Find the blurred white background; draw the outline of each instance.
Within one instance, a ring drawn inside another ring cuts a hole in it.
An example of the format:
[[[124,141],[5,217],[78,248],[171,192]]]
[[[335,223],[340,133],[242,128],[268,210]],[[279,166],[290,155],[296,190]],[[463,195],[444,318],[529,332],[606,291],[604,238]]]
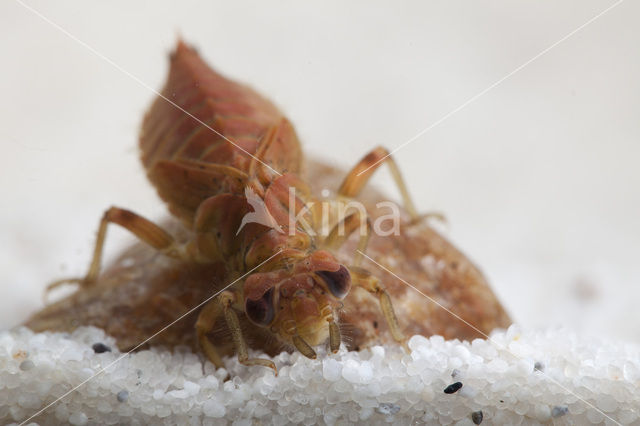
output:
[[[639,2],[626,0],[395,154],[420,209],[444,211],[450,222],[446,234],[483,269],[515,321],[532,326],[563,324],[580,331],[640,341],[640,223],[638,216],[640,205],[640,119],[640,53]],[[221,2],[117,1],[108,2],[24,0],[30,6],[150,86],[160,90],[166,76],[168,55],[179,34],[197,47],[208,62],[232,78],[247,82],[278,104],[296,126],[307,153],[349,167],[375,145],[397,147],[613,4],[604,0],[526,1],[370,2]],[[167,212],[146,179],[137,155],[137,130],[154,94],[15,1],[0,3],[0,56],[0,142],[2,149],[0,231],[0,327],[17,324],[40,306],[43,286],[56,277],[85,274],[99,217],[110,204],[127,207],[150,218],[162,218]],[[110,229],[107,252],[113,254],[133,239],[125,231]],[[386,170],[375,177],[375,184],[397,195]]]

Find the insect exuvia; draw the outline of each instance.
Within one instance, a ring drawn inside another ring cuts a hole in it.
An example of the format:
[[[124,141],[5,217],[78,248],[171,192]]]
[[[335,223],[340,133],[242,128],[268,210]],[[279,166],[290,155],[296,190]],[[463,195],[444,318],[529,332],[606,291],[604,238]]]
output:
[[[102,249],[109,223],[126,228],[155,251],[184,265],[222,265],[227,281],[214,288],[196,284],[202,294],[212,294],[228,283],[235,282],[203,306],[194,322],[198,346],[217,367],[223,366],[220,348],[228,343],[211,338],[213,329],[223,321],[230,332],[234,351],[242,364],[267,366],[278,372],[275,364],[269,359],[249,356],[246,338],[246,319],[286,347],[294,348],[309,358],[316,358],[315,346],[326,344],[335,353],[342,342],[340,322],[349,315],[341,309],[346,305],[358,318],[350,323],[367,322],[351,340],[364,343],[380,333],[377,319],[373,319],[363,298],[349,300],[357,287],[376,299],[377,318],[381,318],[394,341],[405,344],[405,326],[413,333],[465,336],[474,334],[430,309],[421,309],[402,284],[388,279],[388,273],[363,268],[363,255],[372,242],[374,250],[400,253],[400,266],[410,274],[419,274],[428,287],[423,290],[445,300],[456,296],[461,303],[460,315],[471,318],[483,331],[509,322],[508,318],[479,273],[465,257],[433,231],[422,225],[395,162],[385,149],[376,147],[344,175],[331,200],[319,204],[302,173],[303,156],[294,128],[275,106],[247,87],[231,81],[209,68],[194,50],[180,41],[171,58],[170,72],[161,96],[156,98],[143,121],[140,139],[141,160],[151,181],[175,218],[188,230],[188,239],[177,239],[170,231],[131,211],[114,206],[107,210],[100,223],[93,257],[86,277],[55,281],[48,289],[70,282],[78,284],[80,296],[100,291]],[[375,235],[367,208],[345,210],[343,205],[359,195],[374,171],[384,164],[389,166],[403,199],[405,215],[404,227],[420,226],[416,238],[404,234],[390,241]],[[46,308],[26,324],[35,329],[52,329],[68,327],[53,320],[71,313],[81,319],[82,299],[79,295],[56,308]],[[156,301],[162,299],[163,309],[185,310],[171,291],[171,276],[179,287],[178,274],[164,274],[160,291],[149,291]],[[94,313],[85,315],[89,323],[108,328],[113,316],[136,312],[132,307],[119,309],[96,320]],[[390,293],[399,295],[406,324],[400,325]],[[349,261],[339,260],[338,251],[351,246]],[[388,292],[380,276],[385,276],[393,291]],[[432,323],[419,317],[420,311],[431,317]]]

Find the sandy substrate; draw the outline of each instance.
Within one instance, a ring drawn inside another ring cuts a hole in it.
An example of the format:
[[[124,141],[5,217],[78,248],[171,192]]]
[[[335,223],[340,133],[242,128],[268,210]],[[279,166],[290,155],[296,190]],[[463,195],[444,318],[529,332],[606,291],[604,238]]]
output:
[[[566,329],[526,330],[513,325],[506,331],[495,331],[489,340],[476,339],[472,342],[446,341],[440,337],[414,336],[410,341],[411,354],[406,354],[398,347],[375,347],[358,353],[342,350],[334,356],[320,352],[317,360],[310,360],[298,354],[282,353],[274,359],[280,371],[276,378],[270,369],[258,367],[245,368],[234,359],[226,359],[227,370],[215,371],[212,365],[187,349],[172,351],[156,348],[126,355],[117,351],[114,340],[95,327],[80,328],[72,334],[56,333],[34,333],[25,328],[0,332],[0,419],[1,423],[31,421],[41,424],[182,424],[345,424],[365,422],[371,424],[480,424],[640,424],[640,346],[580,336]],[[83,381],[81,386],[34,418],[28,418]],[[233,379],[225,381],[228,372]]]

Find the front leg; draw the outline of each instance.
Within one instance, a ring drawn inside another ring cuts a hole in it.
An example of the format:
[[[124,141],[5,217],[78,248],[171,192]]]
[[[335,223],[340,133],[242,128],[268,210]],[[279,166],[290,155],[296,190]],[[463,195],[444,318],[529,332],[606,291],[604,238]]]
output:
[[[233,307],[237,299],[237,295],[232,291],[225,291],[207,304],[200,313],[196,325],[198,340],[204,352],[214,365],[219,368],[224,366],[214,344],[208,339],[207,334],[213,329],[216,320],[218,316],[223,315],[231,332],[233,341],[236,349],[238,360],[241,364],[248,366],[257,365],[272,368],[277,376],[277,369],[275,365],[271,360],[260,358],[249,358],[247,345],[243,337],[238,317]]]
[[[205,305],[200,312],[195,326],[197,335],[197,339],[201,349],[210,361],[218,368],[224,368],[224,365],[220,356],[216,348],[207,336],[207,334],[213,330],[217,319],[221,313],[221,306],[218,299],[214,298]]]
[[[353,266],[349,268],[351,274],[352,285],[359,286],[365,290],[378,297],[381,310],[391,333],[394,339],[398,342],[409,352],[407,344],[407,340],[404,334],[401,330],[389,295],[378,278],[374,276],[367,270],[363,268]]]

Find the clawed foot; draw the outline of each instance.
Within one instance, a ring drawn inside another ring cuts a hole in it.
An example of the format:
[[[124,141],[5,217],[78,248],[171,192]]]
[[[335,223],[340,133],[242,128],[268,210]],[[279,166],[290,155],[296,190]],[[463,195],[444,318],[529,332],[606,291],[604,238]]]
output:
[[[54,289],[62,286],[68,284],[72,284],[76,285],[80,288],[85,287],[90,285],[94,282],[85,278],[64,278],[66,279],[61,279],[53,282],[48,285],[45,289],[43,295],[43,300],[46,306],[49,303],[48,296],[50,292]]]

